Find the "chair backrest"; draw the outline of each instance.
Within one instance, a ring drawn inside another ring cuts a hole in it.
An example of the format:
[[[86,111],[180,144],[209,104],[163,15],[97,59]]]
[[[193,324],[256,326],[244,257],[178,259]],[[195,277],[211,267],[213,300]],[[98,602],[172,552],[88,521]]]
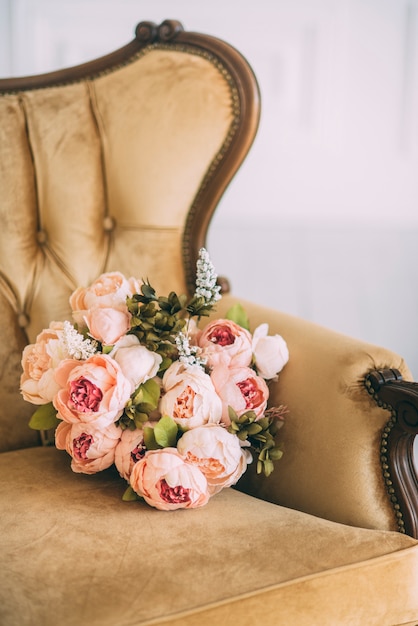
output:
[[[34,409],[21,400],[19,390],[21,349],[53,320],[69,319],[69,294],[79,285],[86,285],[104,271],[118,270],[129,276],[149,278],[159,293],[191,291],[198,250],[205,242],[208,226],[218,201],[246,155],[256,133],[259,115],[259,95],[256,80],[247,62],[234,48],[216,38],[184,31],[180,23],[169,20],[158,26],[148,21],[138,24],[133,42],[107,56],[79,66],[38,76],[0,80],[0,402],[0,450],[37,444],[36,434],[29,431],[26,418]]]

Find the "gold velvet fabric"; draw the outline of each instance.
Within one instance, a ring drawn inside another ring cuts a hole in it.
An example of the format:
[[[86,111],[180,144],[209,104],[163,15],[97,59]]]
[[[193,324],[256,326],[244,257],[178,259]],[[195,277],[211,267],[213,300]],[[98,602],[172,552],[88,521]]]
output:
[[[0,590],[0,623],[5,626],[132,626],[138,624],[207,625],[211,624],[326,626],[393,626],[418,620],[418,543],[397,531],[396,518],[385,489],[379,459],[380,436],[390,414],[375,405],[364,389],[364,376],[374,368],[394,367],[411,378],[403,359],[386,350],[342,336],[299,319],[244,302],[253,328],[265,321],[289,343],[290,362],[271,389],[272,404],[287,404],[289,413],[280,434],[286,453],[269,479],[259,479],[251,468],[237,487],[220,492],[203,509],[163,513],[138,502],[121,502],[125,485],[112,469],[94,476],[72,474],[68,456],[52,447],[40,447],[37,434],[26,426],[33,409],[19,395],[20,351],[52,320],[69,319],[69,295],[76,286],[88,284],[102,272],[114,270],[150,280],[160,293],[186,291],[183,258],[187,216],[208,172],[218,164],[236,115],[234,95],[227,74],[207,55],[176,47],[152,45],[139,52],[135,59],[108,72],[63,85],[11,93],[0,97]],[[215,313],[221,317],[235,300],[226,295]]]
[[[256,499],[233,489],[225,489],[201,509],[160,512],[140,502],[122,502],[121,497],[125,486],[111,470],[91,476],[72,474],[67,453],[51,448],[32,448],[0,454],[0,492],[2,528],[8,531],[0,533],[0,552],[2,559],[0,593],[0,623],[8,626],[57,625],[131,626],[137,624],[211,625],[215,624],[322,626],[392,626],[413,619],[418,613],[418,543],[397,532],[368,530],[342,525]]]
[[[228,80],[216,66],[201,55],[151,46],[138,54],[138,58],[112,72],[72,84],[3,95],[0,99],[0,220],[0,350],[5,353],[0,374],[0,399],[3,412],[0,427],[0,451],[36,442],[35,435],[26,433],[27,410],[23,410],[18,391],[19,382],[17,356],[26,342],[31,342],[50,321],[69,319],[69,293],[78,286],[88,284],[102,272],[115,270],[144,279],[149,278],[159,293],[186,292],[182,255],[182,242],[187,214],[209,168],[225,142],[235,114]],[[10,402],[9,393],[17,399]]]
[[[244,476],[240,488],[266,499],[340,522],[370,528],[397,529],[397,521],[389,500],[383,480],[379,454],[382,431],[391,414],[381,409],[365,391],[364,378],[369,371],[390,366],[399,369],[406,379],[411,377],[410,373],[402,358],[382,348],[342,335],[295,317],[241,300],[254,327],[264,321],[269,323],[269,333],[279,333],[287,339],[290,355],[289,362],[279,376],[278,384],[271,385],[271,405],[285,404],[290,412],[285,417],[285,425],[279,433],[285,454],[277,465],[277,470],[267,479],[255,475],[253,467]],[[219,304],[217,315],[228,309],[235,300],[227,295]]]

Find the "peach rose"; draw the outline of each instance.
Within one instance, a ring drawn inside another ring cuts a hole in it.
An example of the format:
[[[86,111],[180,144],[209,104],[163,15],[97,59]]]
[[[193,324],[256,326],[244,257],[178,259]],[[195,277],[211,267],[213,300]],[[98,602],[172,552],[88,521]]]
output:
[[[114,308],[123,310],[126,305],[126,298],[140,291],[140,282],[132,277],[127,280],[121,272],[108,272],[101,275],[87,287],[79,287],[70,295],[70,305],[73,312],[76,312],[98,307],[103,308]]]
[[[148,451],[143,458],[134,464],[130,478],[130,485],[135,492],[144,498],[147,503],[158,509],[167,511],[182,508],[195,508],[205,505],[209,499],[209,493],[206,479],[202,472],[195,466],[184,461],[175,448],[164,448],[158,450]]]
[[[60,389],[53,399],[53,403],[58,412],[58,418],[70,423],[84,422],[95,423],[97,427],[105,427],[114,422],[121,416],[131,393],[131,385],[129,381],[123,374],[117,362],[109,356],[98,353],[82,362],[74,360],[65,360],[58,367],[55,373],[55,377]]]
[[[269,391],[266,383],[264,379],[256,374],[254,370],[248,367],[238,368],[227,368],[219,366],[212,371],[211,377],[216,390],[222,401],[223,406],[222,421],[227,425],[231,424],[228,414],[228,406],[232,407],[238,415],[238,416],[249,410],[253,410],[256,414],[258,419],[262,417],[266,408],[269,395]]]
[[[187,431],[178,441],[177,448],[186,461],[197,466],[206,477],[210,494],[212,495],[224,488],[235,484],[246,470],[248,461],[251,455],[247,456],[240,444],[238,437],[228,432],[223,426],[207,425]]]
[[[123,310],[101,307],[92,308],[85,312],[83,319],[84,324],[87,328],[90,335],[95,339],[106,345],[114,345],[119,339],[125,335],[130,328],[130,324],[131,316],[127,309]]]
[[[275,378],[289,360],[289,352],[285,340],[278,334],[271,336],[268,335],[268,324],[264,323],[257,327],[254,332],[252,345],[253,353],[258,374],[265,379],[269,380]]]
[[[185,428],[193,428],[208,423],[219,423],[222,415],[222,403],[214,388],[211,378],[199,365],[188,366],[176,360],[167,370],[163,377],[163,393],[159,407],[161,414],[170,416],[181,426]]]
[[[136,336],[132,335],[126,335],[116,342],[110,354],[119,364],[124,374],[131,383],[131,394],[135,391],[139,385],[156,376],[163,358],[157,353],[149,351],[145,346],[141,345]]]
[[[249,332],[234,322],[226,319],[219,319],[207,325],[197,337],[197,342],[199,346],[203,351],[208,363],[209,368],[221,363],[231,367],[235,367],[250,366],[252,358],[252,338]]]
[[[143,429],[137,429],[133,430],[127,429],[122,432],[121,438],[116,447],[115,454],[115,465],[120,475],[128,481],[135,463],[139,461],[145,455],[146,449],[144,442]],[[148,422],[143,425],[153,427],[154,423]]]
[[[61,450],[66,450],[68,454],[72,457],[71,467],[73,471],[79,473],[92,474],[103,470],[109,467],[113,464],[115,457],[115,450],[121,436],[122,432],[120,428],[113,424],[103,429],[98,428],[95,424],[80,423],[72,424],[61,422],[56,429],[55,438],[56,447]]]
[[[36,343],[28,345],[23,350],[21,363],[23,370],[20,381],[20,386],[22,395],[25,400],[34,404],[39,405],[45,404],[51,402],[54,396],[59,391],[59,386],[56,381],[54,375],[55,370],[61,360],[68,357],[60,341],[60,337],[63,327],[62,323],[52,322],[48,329],[44,329],[36,338]]]

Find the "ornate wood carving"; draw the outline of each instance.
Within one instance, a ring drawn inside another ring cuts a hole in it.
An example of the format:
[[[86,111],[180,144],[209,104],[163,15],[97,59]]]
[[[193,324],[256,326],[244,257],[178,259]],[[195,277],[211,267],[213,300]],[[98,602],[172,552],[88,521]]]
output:
[[[178,33],[184,30],[182,25],[179,21],[173,20],[165,20],[159,25],[149,21],[140,22],[135,29],[135,35],[137,40],[143,44],[147,44],[157,42],[167,42],[175,38]]]
[[[413,445],[415,437],[418,433],[418,383],[404,381],[399,371],[395,369],[386,369],[372,372],[366,377],[366,386],[379,405],[391,412],[391,416],[382,434],[381,459],[383,474],[391,501],[397,518],[399,530],[418,539],[418,477],[413,458]]]

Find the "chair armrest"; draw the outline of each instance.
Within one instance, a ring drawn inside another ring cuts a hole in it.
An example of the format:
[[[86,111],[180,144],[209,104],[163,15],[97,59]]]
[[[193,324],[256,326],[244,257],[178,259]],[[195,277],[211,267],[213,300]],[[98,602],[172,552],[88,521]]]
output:
[[[269,478],[255,475],[255,467],[250,468],[240,482],[239,488],[264,499],[319,516],[355,526],[415,532],[405,505],[405,496],[388,492],[387,473],[392,471],[390,457],[382,454],[381,449],[388,440],[390,446],[396,435],[388,439],[387,432],[394,418],[391,409],[383,403],[378,404],[366,388],[366,381],[371,372],[390,369],[397,370],[405,381],[412,379],[411,373],[401,357],[386,349],[352,338],[298,318],[239,299],[249,315],[252,331],[259,323],[268,322],[270,334],[281,333],[289,346],[290,360],[270,390],[270,405],[287,405],[289,411],[278,437],[283,443],[284,455]],[[215,316],[221,317],[237,299],[226,294],[219,304]],[[405,489],[412,492],[408,500],[417,499],[416,485],[412,478]],[[404,454],[400,449],[396,456],[400,458]]]
[[[366,385],[369,391],[379,405],[391,412],[391,418],[385,428],[382,438],[381,458],[387,489],[399,520],[399,525],[404,526],[406,533],[418,538],[418,479],[417,472],[414,462],[414,441],[418,431],[418,383],[403,380],[401,373],[397,370],[387,369],[371,372],[366,379]]]

